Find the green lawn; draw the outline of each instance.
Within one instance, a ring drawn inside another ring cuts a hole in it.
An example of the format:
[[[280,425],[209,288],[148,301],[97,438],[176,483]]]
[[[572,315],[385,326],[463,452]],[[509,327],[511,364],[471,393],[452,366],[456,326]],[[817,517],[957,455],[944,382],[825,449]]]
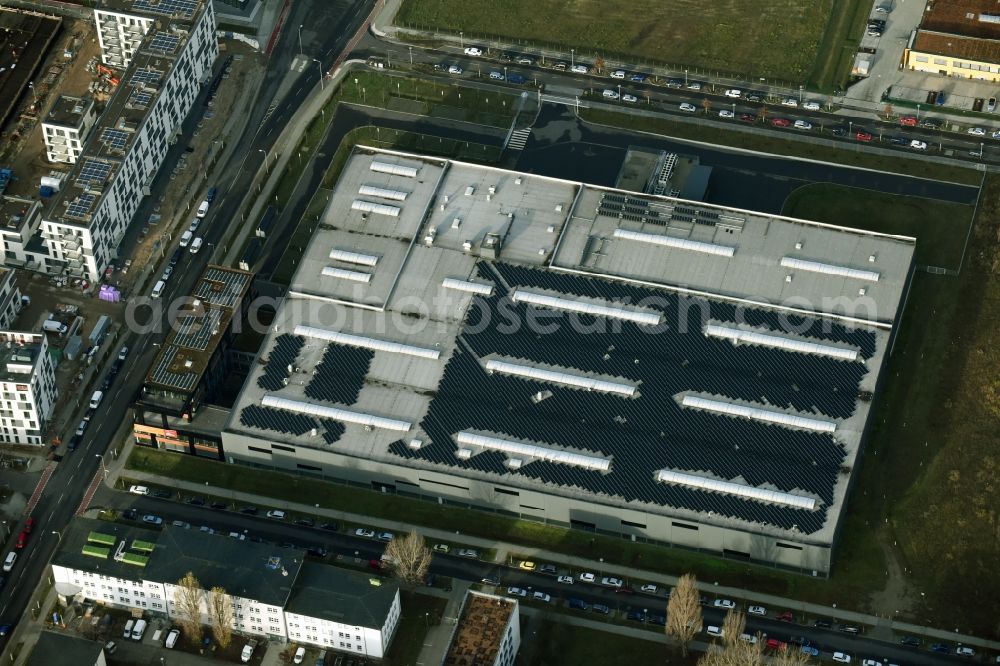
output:
[[[717,123],[707,126],[665,118],[638,117],[617,112],[583,108],[579,114],[584,120],[594,123],[715,144],[758,151],[778,155],[783,155],[830,162],[950,182],[979,185],[983,174],[970,167],[961,167],[908,159],[897,154],[883,155],[851,150],[852,144],[844,143],[842,147],[833,147],[798,141],[793,133],[776,131],[765,136],[734,130],[720,129]]]
[[[826,183],[816,183],[804,186],[793,192],[786,201],[782,213],[788,216],[828,223],[856,227],[884,233],[912,236],[918,239],[916,255],[916,263],[958,269],[969,226],[972,222],[973,206],[907,196],[887,194],[881,192]]]
[[[440,625],[446,604],[445,599],[400,589],[402,613],[400,623],[384,662],[388,666],[415,666],[429,627]]]
[[[695,666],[699,655],[691,655],[683,659],[679,653],[663,643],[638,639],[614,633],[598,631],[562,623],[550,618],[532,620],[528,627],[528,633],[522,636],[523,644],[521,654],[527,656],[527,660],[521,662],[529,666],[560,666],[590,664],[616,665],[625,664],[644,665],[666,663],[683,666]]]
[[[575,48],[577,58],[593,62],[596,55],[642,62],[655,62],[681,69],[688,67],[707,73],[727,73],[748,79],[804,83],[813,70],[821,42],[827,44],[826,34],[830,17],[847,5],[852,9],[860,0],[837,2],[833,0],[749,2],[745,0],[649,0],[613,1],[583,0],[507,0],[500,2],[449,0],[404,0],[396,19],[397,25],[435,31],[464,32],[465,42],[488,46],[492,39],[566,51]],[[829,41],[842,43],[843,37]]]

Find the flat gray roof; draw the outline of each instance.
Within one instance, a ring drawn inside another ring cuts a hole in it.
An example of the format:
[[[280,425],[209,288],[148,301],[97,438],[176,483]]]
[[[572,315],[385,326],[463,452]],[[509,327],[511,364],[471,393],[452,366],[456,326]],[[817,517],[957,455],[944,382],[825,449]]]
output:
[[[742,211],[419,156],[358,148],[349,161],[233,410],[225,430],[382,462],[414,466],[624,506],[767,524],[830,540],[849,477],[839,470],[853,466],[915,247],[912,240]],[[661,469],[789,494],[821,508],[795,514],[737,496],[712,507],[715,494],[656,481]],[[601,330],[536,333],[526,323],[556,312],[524,304],[528,298],[554,298],[583,311],[584,324],[613,322]],[[457,457],[459,431],[530,445],[515,456],[472,446],[471,458]],[[594,476],[536,458],[547,450],[581,454],[606,471]],[[634,388],[628,399],[566,386],[586,378]],[[396,214],[351,210],[362,184],[383,189],[368,201],[398,208]],[[658,318],[654,336],[601,307]],[[680,311],[693,304],[705,315],[693,330],[684,329]],[[513,377],[486,367],[490,362],[518,366]],[[753,419],[724,415],[734,410],[759,409]],[[654,432],[671,446],[647,451]],[[320,279],[324,267],[352,271]],[[687,395],[703,399],[699,406],[682,402]],[[593,425],[575,433],[580,420]],[[735,453],[730,441],[746,441]]]

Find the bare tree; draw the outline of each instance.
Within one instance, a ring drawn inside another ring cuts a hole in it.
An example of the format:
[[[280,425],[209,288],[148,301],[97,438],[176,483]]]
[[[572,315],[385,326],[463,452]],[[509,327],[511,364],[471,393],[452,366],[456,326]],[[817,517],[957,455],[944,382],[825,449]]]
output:
[[[894,112],[893,106],[890,104],[886,104],[883,109],[883,114],[886,120],[890,120]]]
[[[702,613],[700,603],[700,596],[694,574],[686,574],[679,579],[671,595],[667,608],[667,614],[666,633],[680,644],[683,656],[686,656],[689,644],[702,629]]]
[[[712,105],[711,101],[707,97],[702,99],[701,105],[704,110],[706,115],[708,115]]]
[[[771,663],[776,666],[803,666],[810,662],[809,656],[804,653],[799,649],[795,649],[794,645],[788,645],[785,649],[781,650],[772,658]]]
[[[211,589],[209,597],[209,617],[213,634],[217,643],[224,649],[229,646],[232,636],[232,627],[234,616],[232,600],[224,588],[217,586]]]
[[[178,581],[174,593],[174,602],[176,609],[175,615],[182,628],[184,635],[193,643],[199,643],[202,637],[201,606],[204,591],[198,579],[189,571],[183,578]]]
[[[730,609],[725,616],[722,627],[723,633],[723,641],[726,646],[732,647],[738,643],[745,642],[739,637],[744,633],[745,625],[745,616],[741,613]]]
[[[757,635],[756,640],[744,638],[745,634],[745,615],[734,611],[729,611],[724,619],[722,627],[723,635],[723,642],[711,644],[708,651],[698,662],[699,666],[763,666],[765,661],[763,650],[763,639],[762,635]]]
[[[431,551],[426,547],[424,538],[414,530],[404,537],[396,538],[391,541],[385,551],[385,556],[394,575],[402,581],[411,584],[422,583],[426,576],[432,557]]]
[[[594,67],[598,74],[602,73],[605,66],[605,62],[602,56],[598,55],[594,59]]]

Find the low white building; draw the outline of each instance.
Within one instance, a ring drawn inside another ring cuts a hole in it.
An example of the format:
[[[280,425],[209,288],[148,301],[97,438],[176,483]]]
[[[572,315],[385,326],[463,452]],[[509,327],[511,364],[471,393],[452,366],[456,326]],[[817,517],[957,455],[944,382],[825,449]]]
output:
[[[43,445],[45,429],[58,397],[58,391],[55,380],[55,363],[49,354],[46,334],[20,331],[0,331],[0,443]],[[19,303],[20,298],[16,297],[15,302]]]
[[[177,582],[191,571],[205,590],[201,606],[203,624],[208,624],[208,590],[219,586],[228,592],[233,605],[234,631],[278,641],[290,640],[378,658],[385,654],[401,615],[398,586],[385,579],[371,579],[358,573],[316,563],[304,563],[305,551],[204,533],[196,529],[169,526],[159,531],[79,517],[69,526],[52,561],[53,578],[59,595],[126,609],[138,609],[176,619],[179,613],[175,603]]]
[[[47,158],[52,162],[59,162],[74,164],[82,153],[84,143],[87,139],[97,117],[93,100],[88,98],[60,95],[53,104],[42,123],[43,137],[46,147]]]
[[[458,620],[455,626],[448,649],[442,662],[443,666],[463,666],[469,664],[480,666],[512,666],[520,645],[519,605],[515,599],[468,590]]]
[[[401,606],[398,585],[391,580],[308,562],[302,568],[285,612],[289,640],[376,659],[384,658],[400,620]]]

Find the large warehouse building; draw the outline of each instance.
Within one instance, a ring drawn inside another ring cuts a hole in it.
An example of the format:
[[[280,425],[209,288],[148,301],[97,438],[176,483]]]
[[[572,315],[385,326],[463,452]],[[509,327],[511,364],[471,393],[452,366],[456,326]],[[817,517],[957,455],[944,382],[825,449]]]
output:
[[[395,493],[762,562],[826,573],[876,390],[911,272],[914,240],[412,155],[359,148],[349,159],[222,435],[225,454],[230,462],[292,470]]]

